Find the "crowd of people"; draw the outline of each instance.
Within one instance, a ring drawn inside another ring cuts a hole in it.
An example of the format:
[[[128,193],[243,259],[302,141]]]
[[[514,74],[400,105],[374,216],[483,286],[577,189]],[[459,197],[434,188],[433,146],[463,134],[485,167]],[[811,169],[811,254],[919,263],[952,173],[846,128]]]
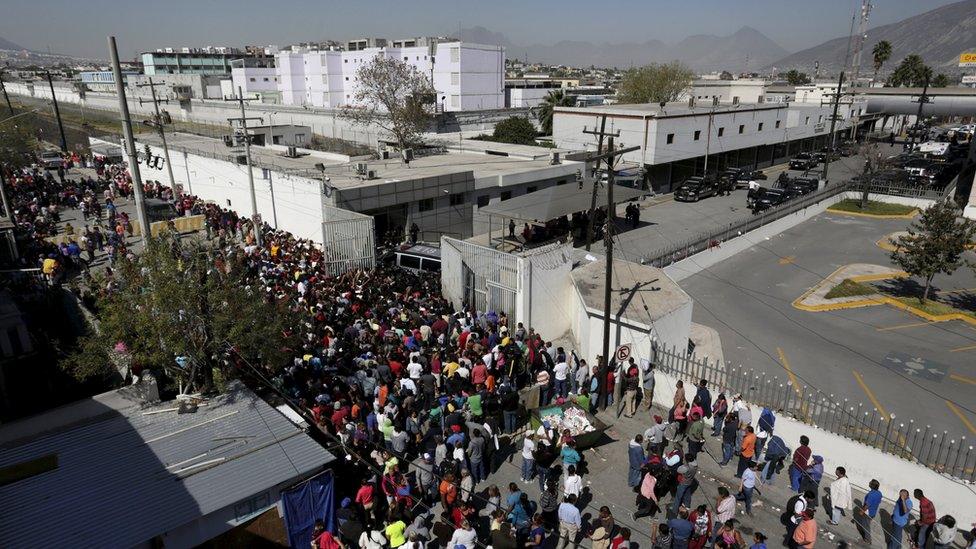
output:
[[[627,481],[634,494],[635,512],[625,520],[635,526],[643,517],[663,517],[649,533],[652,547],[663,549],[743,548],[765,549],[766,534],[743,535],[736,511],[741,507],[751,518],[760,486],[773,484],[784,469],[794,496],[786,504],[784,540],[791,547],[813,549],[818,537],[817,511],[824,472],[822,456],[814,455],[805,436],[792,451],[775,432],[775,412],[763,408],[756,417],[739,395],[712,397],[707,380],[698,381],[690,398],[679,380],[670,409],[658,415],[650,408],[654,369],[631,360],[612,370],[588,362],[500,312],[475,310],[443,299],[438,277],[385,266],[332,276],[318,245],[264,225],[262,247],[256,244],[252,223],[234,212],[183,194],[173,201],[180,212],[204,214],[216,261],[234,260],[260,294],[303,312],[302,345],[287,364],[262,365],[276,390],[305,411],[322,433],[340,445],[346,460],[340,485],[336,532],[317,525],[313,544],[322,549],[357,546],[363,549],[491,546],[498,549],[589,544],[600,549],[628,548],[637,533],[607,506],[596,507],[583,479],[590,472],[575,435],[547,421],[529,427],[522,402],[526,388],[537,392],[540,406],[570,403],[588,412],[595,411],[595,396],[602,393],[612,405],[615,393],[624,416],[645,418],[650,427],[627,441]],[[108,247],[113,258],[125,257],[125,218],[109,213],[117,197],[131,194],[131,184],[118,166],[99,166],[99,177],[70,180],[36,168],[4,172],[19,230],[30,236],[27,256],[84,268],[70,243],[86,253]],[[910,529],[912,547],[950,547],[957,529],[953,516],[937,517],[933,503],[918,489],[912,498],[903,490],[891,511],[893,526],[886,532],[890,549],[901,548],[904,529]],[[828,488],[830,508],[823,511],[832,525],[851,513],[864,542],[869,543],[883,495],[874,480],[862,504],[855,506],[846,472],[840,466]],[[720,466],[736,462],[737,490],[720,487],[714,501],[699,496],[699,463],[709,435],[721,441]],[[499,486],[490,480],[508,456],[521,458],[521,480]],[[80,208],[93,226],[57,228],[61,208]],[[147,194],[172,201],[171,190],[154,182],[145,187]],[[68,253],[45,238],[65,235]],[[581,511],[592,506],[596,515],[585,519]],[[920,519],[909,518],[917,506]]]

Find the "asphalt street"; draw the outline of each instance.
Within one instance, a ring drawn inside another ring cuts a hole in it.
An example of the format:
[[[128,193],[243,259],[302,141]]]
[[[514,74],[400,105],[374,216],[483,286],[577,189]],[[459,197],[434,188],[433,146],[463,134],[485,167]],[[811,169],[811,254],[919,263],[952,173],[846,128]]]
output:
[[[856,407],[862,402],[866,410],[876,408],[906,423],[912,418],[919,425],[947,431],[953,436],[976,436],[976,327],[959,321],[929,323],[914,315],[885,305],[828,312],[808,312],[793,308],[792,301],[841,266],[852,263],[891,265],[887,252],[875,245],[879,238],[908,226],[908,220],[881,220],[827,213],[821,214],[680,283],[695,301],[693,321],[719,330],[725,359],[786,380],[791,373],[801,382]],[[976,277],[971,269],[964,267],[951,277],[937,276],[933,285],[948,299],[976,299]],[[976,260],[976,254],[968,252],[969,260]]]

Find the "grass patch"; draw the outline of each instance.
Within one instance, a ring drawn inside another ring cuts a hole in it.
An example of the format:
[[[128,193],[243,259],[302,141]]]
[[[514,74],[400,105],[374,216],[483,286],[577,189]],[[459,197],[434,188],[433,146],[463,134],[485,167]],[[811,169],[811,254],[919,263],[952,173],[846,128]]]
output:
[[[876,215],[906,215],[915,211],[917,208],[905,205],[874,201],[868,201],[865,207],[861,208],[859,199],[845,199],[829,207],[829,210],[843,211],[857,213],[862,213]]]
[[[945,315],[957,313],[976,318],[976,312],[957,308],[942,302],[936,301],[931,298],[923,302],[920,298],[912,297],[889,296],[900,302],[935,316],[940,315]]]
[[[844,279],[841,283],[833,287],[825,296],[826,299],[853,297],[879,293],[873,287],[853,281],[849,279]]]

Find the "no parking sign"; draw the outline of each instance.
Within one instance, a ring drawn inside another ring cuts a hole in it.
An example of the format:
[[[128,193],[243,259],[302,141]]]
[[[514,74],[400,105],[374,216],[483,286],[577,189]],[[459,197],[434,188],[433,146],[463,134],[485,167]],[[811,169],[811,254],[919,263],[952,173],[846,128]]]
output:
[[[621,363],[626,361],[631,355],[632,345],[628,343],[619,346],[616,350],[614,356],[616,361]]]

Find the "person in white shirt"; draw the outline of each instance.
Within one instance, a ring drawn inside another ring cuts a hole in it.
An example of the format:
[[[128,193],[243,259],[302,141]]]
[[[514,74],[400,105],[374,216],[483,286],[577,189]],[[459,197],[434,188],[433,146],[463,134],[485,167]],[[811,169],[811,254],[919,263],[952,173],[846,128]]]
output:
[[[555,384],[555,396],[565,398],[568,391],[568,385],[567,380],[569,367],[565,360],[556,364],[553,369]]]
[[[581,495],[583,487],[582,477],[577,474],[575,465],[570,465],[567,469],[567,475],[564,481],[564,497],[567,497],[572,494],[578,497]]]
[[[452,548],[459,546],[463,546],[467,549],[476,549],[476,532],[471,526],[468,520],[464,520],[460,528],[455,531],[447,546],[447,547]]]
[[[846,471],[844,467],[838,467],[835,472],[837,479],[830,484],[829,490],[832,508],[831,520],[827,523],[833,525],[838,525],[841,516],[851,509],[852,501],[852,493],[849,480],[846,476]]]
[[[522,458],[523,458],[522,467],[521,480],[524,482],[531,482],[535,468],[533,452],[535,451],[536,445],[534,440],[535,436],[534,434],[530,434],[525,437],[523,441]]]
[[[414,362],[412,357],[410,364],[408,364],[407,369],[409,378],[414,381],[418,381],[422,374],[423,370],[423,366],[417,362]]]
[[[382,549],[387,545],[387,540],[381,531],[374,529],[366,529],[360,536],[358,542],[360,549]]]

